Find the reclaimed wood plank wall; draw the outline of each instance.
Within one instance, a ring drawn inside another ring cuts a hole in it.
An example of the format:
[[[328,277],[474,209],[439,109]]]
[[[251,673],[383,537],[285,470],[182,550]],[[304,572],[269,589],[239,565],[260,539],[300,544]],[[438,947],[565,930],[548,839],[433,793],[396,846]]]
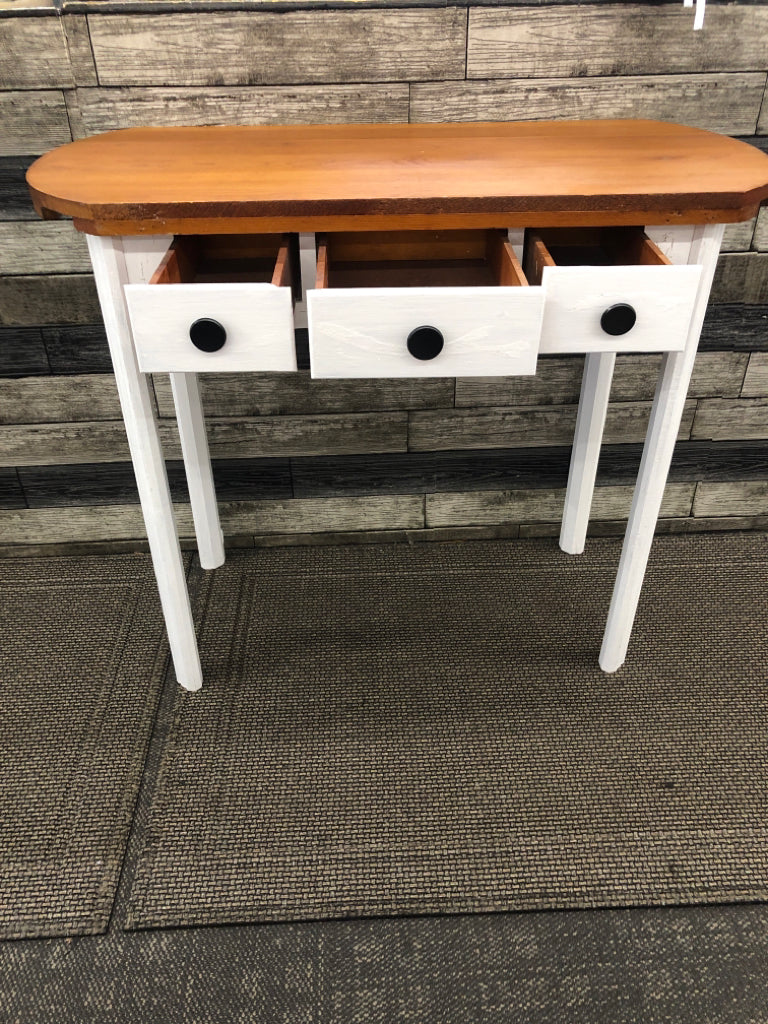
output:
[[[138,124],[378,122],[649,116],[704,127],[768,148],[768,3],[709,3],[704,32],[692,32],[692,13],[677,2],[528,3],[518,0],[440,3],[250,0],[229,10],[197,0],[183,4],[65,0],[61,9],[21,10],[6,0],[0,15],[0,553],[141,547],[144,532],[84,240],[65,222],[40,222],[28,202],[23,172],[35,156],[71,139]],[[345,539],[552,535],[558,532],[582,367],[581,358],[542,358],[536,378],[403,381],[311,381],[306,368],[305,337],[300,374],[222,375],[202,381],[224,529],[230,543],[324,542]],[[768,208],[754,222],[728,228],[659,527],[664,532],[768,527]],[[657,356],[619,356],[590,532],[615,534],[624,528],[650,406]],[[181,533],[191,538],[192,528],[167,377],[156,375],[154,389]]]

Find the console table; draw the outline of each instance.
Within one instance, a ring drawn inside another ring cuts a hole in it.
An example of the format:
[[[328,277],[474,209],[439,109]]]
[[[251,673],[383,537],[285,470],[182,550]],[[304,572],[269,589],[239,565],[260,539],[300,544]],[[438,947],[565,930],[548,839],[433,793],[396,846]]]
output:
[[[417,377],[534,374],[539,353],[584,353],[586,357],[560,541],[566,553],[583,551],[616,352],[663,352],[663,359],[600,657],[604,671],[617,670],[625,658],[725,224],[750,219],[768,194],[768,157],[744,143],[693,128],[651,121],[562,122],[157,128],[128,129],[70,143],[38,159],[26,175],[37,211],[45,218],[69,215],[86,232],[177,677],[183,687],[195,691],[203,683],[194,626],[147,373],[170,373],[201,564],[212,569],[225,559],[196,374],[200,372],[296,370],[294,325],[308,323],[311,371],[317,377]]]

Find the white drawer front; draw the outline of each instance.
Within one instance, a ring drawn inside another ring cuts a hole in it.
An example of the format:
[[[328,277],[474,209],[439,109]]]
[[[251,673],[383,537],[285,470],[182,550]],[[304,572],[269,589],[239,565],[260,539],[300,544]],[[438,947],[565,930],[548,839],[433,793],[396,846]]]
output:
[[[540,350],[542,354],[600,352],[606,351],[633,352],[679,350],[685,346],[702,267],[696,265],[676,266],[579,266],[547,267],[543,269],[542,282],[545,298]],[[604,311],[617,304],[629,304],[637,314],[635,324],[626,334],[615,336],[605,333],[600,322]]]
[[[288,371],[297,369],[290,288],[263,283],[195,283],[186,284],[126,285],[125,291],[140,371],[145,372]],[[212,352],[199,351],[190,340],[190,326],[199,319],[213,319],[226,330],[226,341],[219,350]]]
[[[307,300],[311,369],[313,377],[342,378],[527,375],[535,373],[543,304],[543,290],[536,287],[489,287],[371,288],[309,290]],[[409,353],[406,342],[411,331],[426,325],[437,329],[444,337],[443,349],[435,358],[420,360]]]

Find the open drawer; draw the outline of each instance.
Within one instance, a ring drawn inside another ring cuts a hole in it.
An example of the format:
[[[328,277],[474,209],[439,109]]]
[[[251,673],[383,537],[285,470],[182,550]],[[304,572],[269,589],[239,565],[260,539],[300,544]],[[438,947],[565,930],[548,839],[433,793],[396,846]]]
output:
[[[124,286],[140,371],[213,371],[296,370],[290,251],[288,235],[209,235],[176,237],[149,283]]]
[[[415,377],[535,374],[542,309],[541,289],[529,287],[504,231],[492,230],[356,233],[341,233],[318,237],[317,285],[306,293],[311,367],[313,377]]]
[[[634,352],[680,350],[685,346],[702,269],[699,265],[673,265],[640,228],[546,229],[527,231],[523,264],[530,281],[542,285],[545,299],[540,348],[541,353],[574,353],[612,351]]]

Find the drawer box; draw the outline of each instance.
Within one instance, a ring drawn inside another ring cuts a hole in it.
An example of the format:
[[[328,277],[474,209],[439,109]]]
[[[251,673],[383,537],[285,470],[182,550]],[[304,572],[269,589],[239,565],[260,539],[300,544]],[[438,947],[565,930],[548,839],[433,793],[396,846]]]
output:
[[[540,348],[542,354],[614,351],[643,352],[681,350],[685,345],[702,270],[700,265],[673,265],[640,228],[603,228],[599,229],[551,229],[527,232],[523,264],[530,281],[542,285],[545,299]]]
[[[178,236],[174,241],[148,284],[125,285],[125,292],[140,371],[147,372],[283,371],[297,370],[293,326],[290,246],[288,236],[274,235],[246,236]]]
[[[332,234],[318,238],[317,287],[306,292],[312,377],[328,378],[413,377],[516,375],[535,374],[542,309],[542,289],[530,288],[503,230],[477,230],[473,231],[352,233]]]

